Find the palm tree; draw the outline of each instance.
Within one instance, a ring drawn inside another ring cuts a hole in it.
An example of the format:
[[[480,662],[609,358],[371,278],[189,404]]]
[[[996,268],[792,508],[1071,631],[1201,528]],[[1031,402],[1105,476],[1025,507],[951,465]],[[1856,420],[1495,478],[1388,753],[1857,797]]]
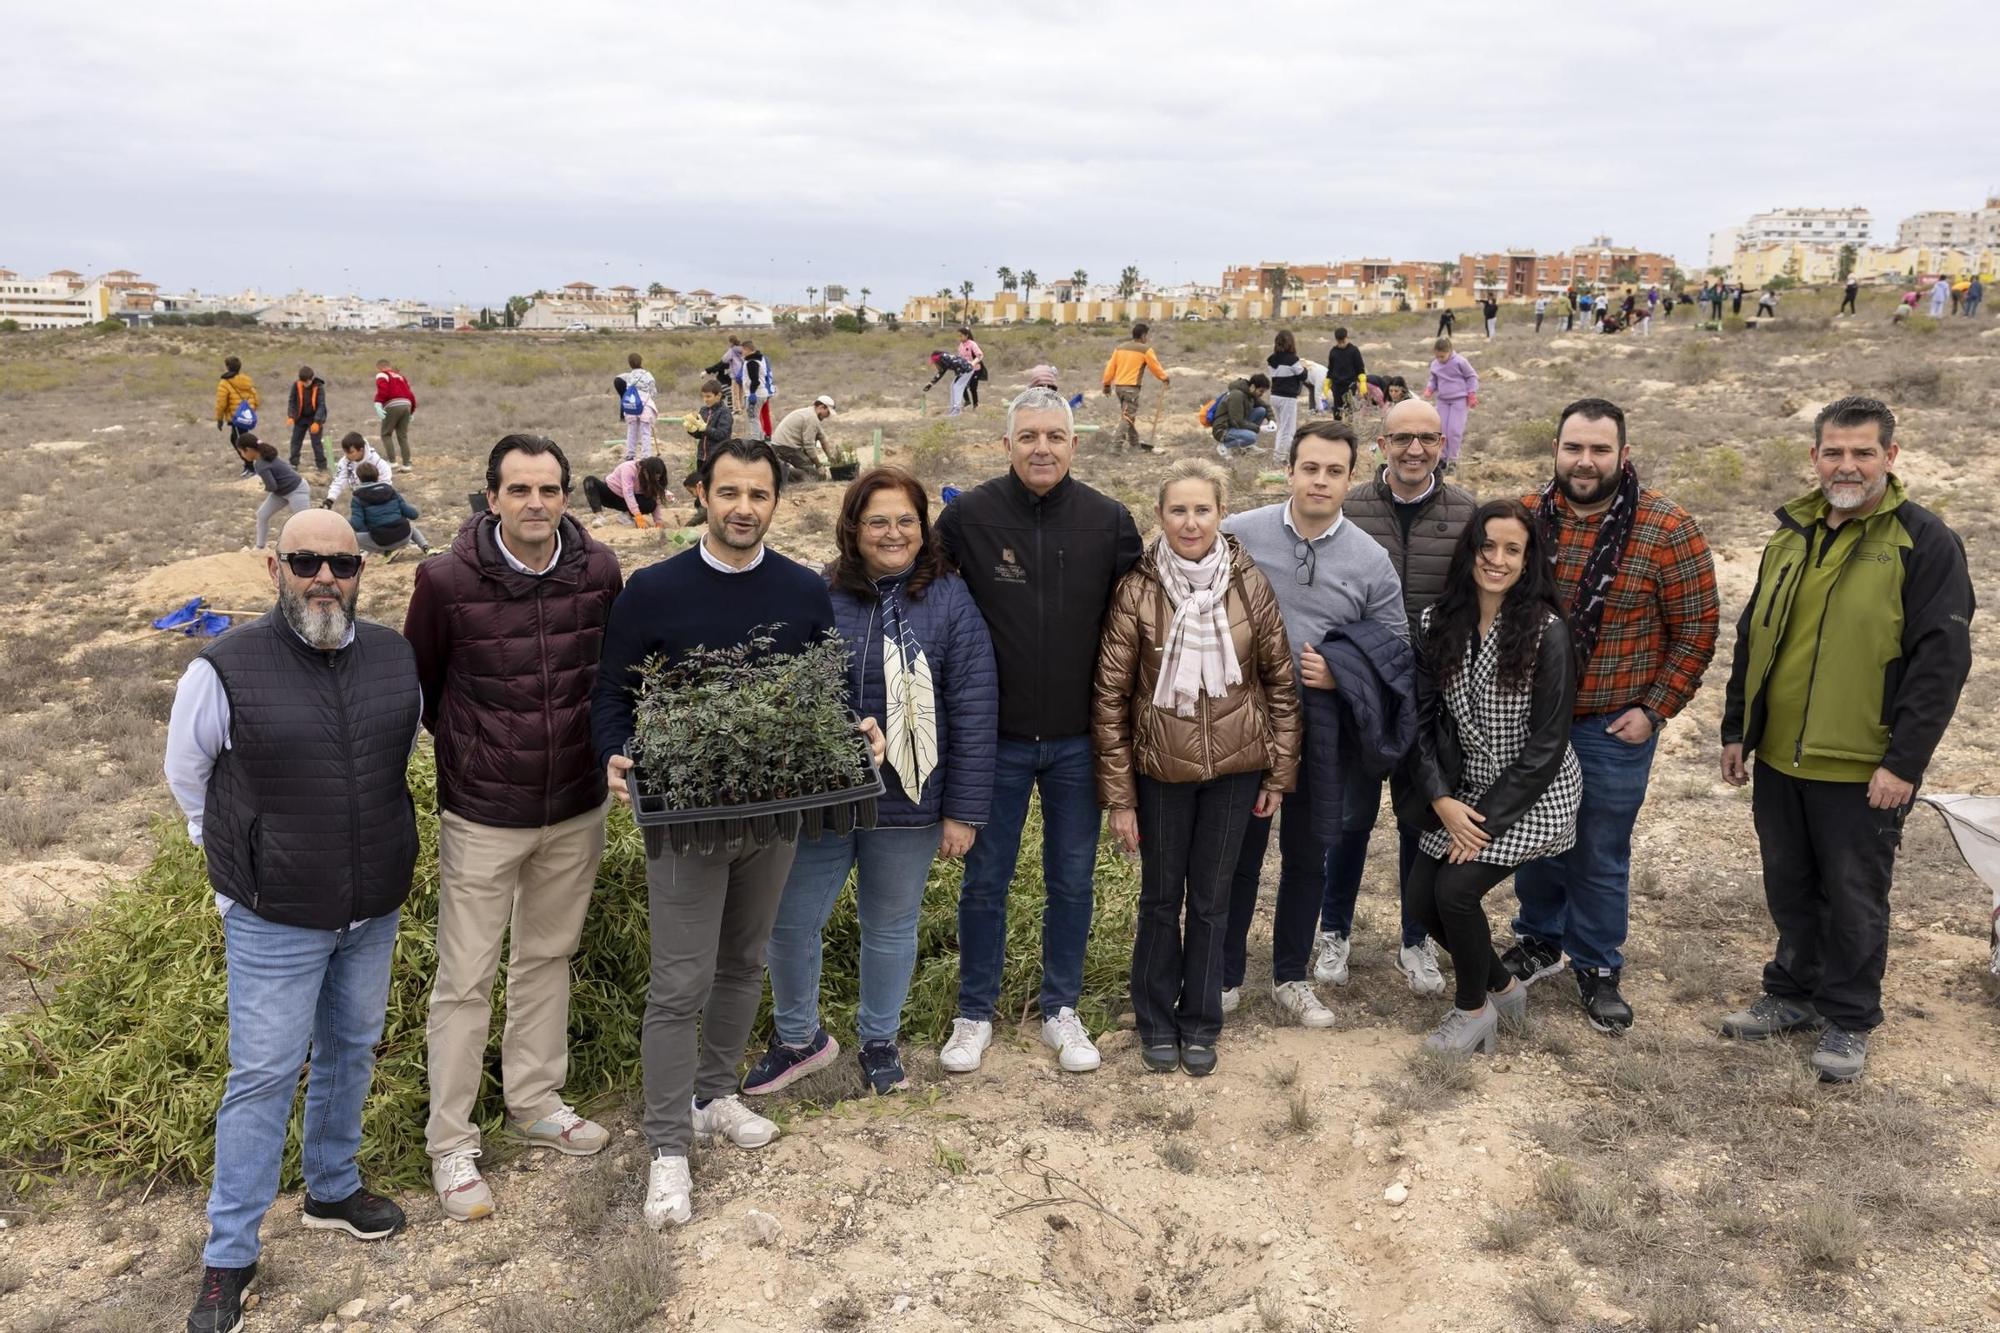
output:
[[[812,306],[815,302],[819,289],[817,286],[808,286],[806,290],[808,294],[808,307]]]
[[[647,292],[648,297],[657,298],[665,294],[666,289],[663,284],[656,281],[649,285]]]
[[[1073,284],[1078,288],[1086,287],[1088,280],[1087,271],[1082,268],[1076,268],[1071,275]]]
[[[1134,265],[1127,265],[1121,270],[1117,289],[1122,299],[1129,300],[1133,297],[1141,284],[1140,270]]]
[[[1012,291],[1017,289],[1017,279],[1013,269],[1003,265],[996,270],[996,274],[1004,291]]]
[[[961,309],[961,321],[969,321],[969,307],[970,299],[975,289],[975,283],[968,278],[960,284],[960,292],[963,302]]]
[[[1290,273],[1283,265],[1269,271],[1269,285],[1273,295],[1273,305],[1272,318],[1282,319],[1283,299]]]
[[[1022,271],[1019,276],[1019,280],[1022,286],[1024,293],[1023,299],[1025,303],[1030,302],[1032,298],[1032,292],[1038,281],[1038,275],[1031,269]]]
[[[864,286],[859,289],[861,300],[859,315],[862,327],[865,329],[867,322],[866,316],[868,299],[871,293],[870,289]]]
[[[1442,290],[1449,290],[1458,274],[1459,266],[1455,261],[1440,261],[1436,266],[1439,278],[1439,285]]]

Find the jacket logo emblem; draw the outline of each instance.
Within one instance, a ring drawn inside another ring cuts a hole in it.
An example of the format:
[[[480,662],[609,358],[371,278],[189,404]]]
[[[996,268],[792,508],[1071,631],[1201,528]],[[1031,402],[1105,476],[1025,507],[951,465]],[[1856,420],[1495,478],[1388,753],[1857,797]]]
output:
[[[1027,580],[1027,572],[1017,561],[1015,553],[1012,548],[1003,546],[1000,553],[1002,558],[993,568],[993,576],[998,582],[1017,584],[1025,584]]]

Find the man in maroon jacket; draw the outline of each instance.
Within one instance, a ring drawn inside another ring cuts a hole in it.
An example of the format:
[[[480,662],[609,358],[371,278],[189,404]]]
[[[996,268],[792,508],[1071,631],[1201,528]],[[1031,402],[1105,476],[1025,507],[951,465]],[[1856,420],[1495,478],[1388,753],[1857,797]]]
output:
[[[469,1221],[493,1212],[493,1197],[476,1166],[481,1144],[474,1116],[489,1032],[492,992],[503,934],[509,938],[506,1023],[501,1048],[503,1096],[510,1124],[528,1143],[575,1155],[595,1154],[609,1139],[604,1128],[578,1116],[559,1096],[566,1078],[570,960],[578,944],[605,836],[606,791],[591,739],[589,708],[609,608],[623,586],[616,557],[565,513],[571,470],[559,446],[541,436],[509,435],[490,453],[485,485],[489,510],[463,525],[448,554],[419,566],[405,624],[423,688],[424,723],[435,736],[439,812],[437,966],[427,1030],[431,1110],[426,1133],[435,1186],[447,1218]]]

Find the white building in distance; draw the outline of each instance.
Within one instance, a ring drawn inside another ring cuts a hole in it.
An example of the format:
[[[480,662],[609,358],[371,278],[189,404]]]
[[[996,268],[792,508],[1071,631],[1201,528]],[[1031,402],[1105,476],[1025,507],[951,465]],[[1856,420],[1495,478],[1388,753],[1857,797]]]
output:
[[[1899,248],[1921,247],[1925,249],[1975,251],[2000,248],[2000,195],[1988,197],[1981,208],[1961,211],[1939,210],[1920,212],[1902,220],[1898,227],[1897,244]]]
[[[1764,246],[1790,244],[1826,245],[1836,249],[1844,245],[1866,246],[1870,240],[1873,217],[1868,209],[1857,207],[1833,209],[1809,208],[1778,209],[1754,215],[1736,230],[1737,248],[1760,248]]]

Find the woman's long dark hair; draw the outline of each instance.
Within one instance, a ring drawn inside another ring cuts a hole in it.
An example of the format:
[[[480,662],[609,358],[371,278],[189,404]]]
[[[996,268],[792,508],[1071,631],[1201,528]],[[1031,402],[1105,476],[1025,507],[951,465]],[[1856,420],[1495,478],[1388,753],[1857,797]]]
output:
[[[1485,541],[1487,526],[1495,519],[1511,519],[1523,525],[1527,536],[1522,575],[1504,596],[1501,611],[1496,682],[1507,689],[1524,690],[1532,685],[1545,611],[1560,615],[1550,562],[1533,516],[1517,500],[1503,499],[1482,503],[1460,537],[1451,556],[1444,591],[1431,610],[1428,630],[1423,637],[1423,656],[1435,673],[1440,690],[1466,666],[1467,650],[1478,637],[1479,601],[1473,566]]]
[[[650,456],[641,460],[636,471],[636,479],[640,492],[654,501],[656,505],[664,505],[670,492],[670,478],[665,462],[657,457]]]
[[[831,584],[872,602],[878,597],[874,579],[869,575],[859,548],[860,520],[873,494],[884,489],[899,489],[909,501],[920,523],[915,564],[903,591],[913,600],[920,599],[925,589],[947,569],[928,516],[928,500],[923,487],[913,475],[895,466],[879,466],[862,473],[847,489],[843,497],[836,532],[838,555],[830,571]]]

